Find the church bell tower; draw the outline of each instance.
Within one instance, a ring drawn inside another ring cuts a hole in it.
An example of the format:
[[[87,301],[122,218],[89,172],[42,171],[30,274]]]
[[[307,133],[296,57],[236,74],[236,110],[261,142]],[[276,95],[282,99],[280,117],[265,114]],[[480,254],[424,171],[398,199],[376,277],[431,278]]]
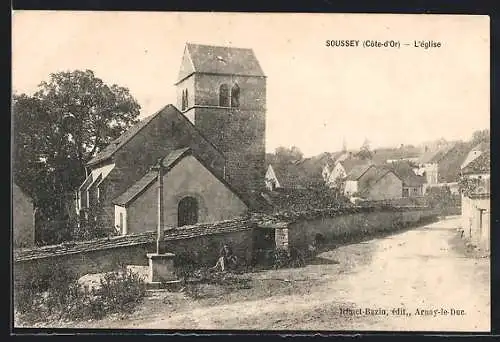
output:
[[[226,180],[234,187],[244,193],[259,191],[264,188],[265,162],[266,78],[252,49],[226,47],[192,44],[186,44],[177,83],[177,107],[195,126],[204,136],[222,152],[226,160]]]

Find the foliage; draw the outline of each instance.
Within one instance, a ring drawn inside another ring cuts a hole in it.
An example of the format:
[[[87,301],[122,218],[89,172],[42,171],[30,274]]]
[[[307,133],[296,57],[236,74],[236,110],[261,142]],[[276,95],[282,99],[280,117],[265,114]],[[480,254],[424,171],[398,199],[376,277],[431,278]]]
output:
[[[273,262],[273,267],[276,269],[290,267],[301,267],[305,266],[305,258],[303,254],[299,250],[295,248],[291,248],[290,251],[282,248],[278,248],[274,251]]]
[[[184,279],[190,276],[202,267],[201,263],[199,262],[199,258],[196,254],[188,252],[181,252],[175,254],[174,260],[175,272],[176,276],[180,279]]]
[[[461,176],[458,183],[460,192],[464,195],[470,197],[470,195],[479,193],[479,190],[483,187],[481,186],[486,184],[481,179],[470,177],[465,176]],[[490,189],[485,189],[483,190],[487,191]]]
[[[284,164],[288,164],[286,163],[301,161],[303,158],[303,154],[298,147],[294,146],[290,147],[292,148],[280,147],[276,148],[275,151],[275,155],[277,164],[283,163]]]
[[[449,187],[447,185],[442,187],[431,187],[427,189],[425,196],[428,204],[431,208],[438,209],[442,210],[454,205],[454,200]]]
[[[372,159],[373,154],[370,148],[370,144],[368,140],[366,138],[363,144],[360,149],[360,151],[355,154],[355,157],[359,158],[363,160],[368,160]]]
[[[103,209],[100,207],[95,207],[97,208],[88,209],[77,218],[69,221],[68,225],[71,225],[72,240],[89,240],[106,237],[115,236],[119,234],[119,231],[113,227],[107,225],[107,223],[102,220],[103,214]]]
[[[106,312],[126,312],[131,310],[146,294],[146,286],[144,280],[137,274],[129,270],[121,270],[118,272],[112,272],[105,275],[101,282],[101,286],[96,292],[96,294],[99,298],[104,299],[104,308]]]
[[[473,147],[478,144],[482,142],[489,143],[490,141],[490,131],[489,129],[485,129],[483,130],[478,130],[473,133],[471,140]]]
[[[20,315],[20,319],[28,324],[45,319],[64,319],[72,321],[103,318],[106,314],[129,312],[145,296],[146,288],[143,280],[139,275],[124,269],[106,274],[101,280],[100,287],[91,289],[80,284],[76,278],[59,267],[56,272],[51,272],[55,276],[48,277],[35,273],[32,282],[23,286],[18,286],[15,290],[15,311]]]
[[[51,73],[49,80],[40,84],[37,92],[31,96],[24,94],[13,96],[13,127],[14,131],[13,160],[14,180],[34,201],[35,207],[40,208],[39,217],[41,221],[48,220],[60,221],[69,218],[65,205],[68,193],[72,193],[81,183],[85,176],[84,165],[100,150],[121,134],[136,122],[140,107],[126,88],[115,85],[108,86],[90,70],[78,71]]]
[[[332,189],[325,186],[306,189],[278,189],[278,191],[268,193],[272,201],[274,212],[303,212],[320,209],[335,208],[342,207],[349,203],[349,200],[337,189]]]

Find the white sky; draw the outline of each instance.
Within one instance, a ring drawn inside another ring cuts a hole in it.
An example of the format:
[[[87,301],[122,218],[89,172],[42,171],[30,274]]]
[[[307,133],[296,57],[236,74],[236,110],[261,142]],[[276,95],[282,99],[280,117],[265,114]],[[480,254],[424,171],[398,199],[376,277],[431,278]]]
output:
[[[266,146],[269,153],[279,146],[298,146],[307,156],[341,149],[344,137],[348,148],[359,148],[366,137],[373,147],[415,144],[443,137],[447,139],[469,139],[474,130],[489,128],[489,79],[489,19],[485,16],[302,14],[172,13],[16,11],[13,16],[13,90],[19,93],[32,93],[40,82],[54,72],[79,69],[91,69],[103,81],[127,87],[142,107],[141,117],[149,115],[169,103],[175,103],[175,83],[185,42],[253,48],[267,77],[267,111]],[[326,39],[392,39],[413,44],[413,40],[440,40],[444,47],[428,50],[405,47],[400,49],[326,48]]]

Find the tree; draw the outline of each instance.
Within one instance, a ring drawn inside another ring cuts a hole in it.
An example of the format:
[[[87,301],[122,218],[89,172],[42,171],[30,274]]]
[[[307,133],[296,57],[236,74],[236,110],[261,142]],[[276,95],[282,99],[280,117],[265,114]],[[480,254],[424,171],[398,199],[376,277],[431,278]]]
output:
[[[357,157],[364,160],[368,160],[372,158],[372,153],[370,148],[370,144],[368,140],[366,138],[365,140],[359,151],[356,155],[356,157]]]
[[[295,146],[290,147],[292,148],[280,147],[276,148],[275,153],[276,160],[278,164],[284,163],[297,162],[302,160],[303,158],[303,154],[299,148]]]
[[[474,132],[471,139],[472,145],[476,145],[482,142],[489,143],[490,141],[490,133],[489,129],[485,129],[483,130],[478,130]]]
[[[453,199],[450,188],[447,186],[442,187],[436,187],[428,188],[425,195],[427,202],[430,207],[438,210],[443,211],[453,205]]]
[[[68,192],[73,192],[81,183],[85,176],[85,164],[103,148],[137,122],[140,106],[126,88],[115,85],[108,86],[90,70],[63,72],[51,74],[47,82],[42,82],[33,96],[22,94],[13,96],[13,125],[14,130],[13,163],[14,181],[34,199],[35,206],[39,208],[41,217],[50,220],[61,220],[65,219],[63,202]]]

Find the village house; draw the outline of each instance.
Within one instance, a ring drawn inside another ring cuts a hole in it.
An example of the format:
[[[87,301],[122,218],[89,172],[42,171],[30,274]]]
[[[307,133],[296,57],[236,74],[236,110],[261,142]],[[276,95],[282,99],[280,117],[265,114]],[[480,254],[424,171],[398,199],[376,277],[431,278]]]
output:
[[[344,194],[349,197],[360,192],[359,183],[360,178],[368,171],[368,169],[375,166],[371,164],[362,164],[360,165],[354,166],[345,178],[344,190]]]
[[[424,194],[427,188],[432,187],[448,186],[453,194],[458,194],[458,180],[460,173],[460,168],[466,157],[469,152],[466,143],[460,142],[457,143],[449,143],[439,147],[436,149],[430,149],[421,156],[418,162],[418,166],[416,173],[425,177],[426,181],[424,187]]]
[[[269,191],[273,191],[277,189],[303,189],[307,187],[302,183],[303,177],[302,171],[299,166],[299,161],[295,162],[281,163],[268,164],[267,169],[265,176],[265,181],[266,187]]]
[[[372,161],[376,164],[383,164],[404,161],[414,163],[418,162],[418,160],[422,153],[420,148],[412,146],[401,145],[399,148],[379,148],[374,150],[372,154]]]
[[[364,200],[377,201],[398,199],[402,197],[403,189],[403,182],[393,171],[386,167],[372,164],[366,164],[353,167],[346,177],[344,192],[346,196],[363,199]]]
[[[402,193],[402,198],[406,198],[423,197],[423,187],[425,183],[426,179],[422,176],[416,175],[409,161],[396,161],[389,164],[388,167],[401,179],[403,184]]]
[[[34,210],[33,202],[31,198],[24,192],[21,189],[16,183],[13,183],[12,188],[12,209],[13,245],[15,248],[24,247],[33,247],[35,240]]]
[[[326,183],[331,187],[336,187],[339,183],[339,181],[344,179],[352,170],[354,168],[360,166],[373,164],[370,160],[365,160],[353,157],[352,154],[345,158],[341,158],[336,161],[333,168],[329,174]]]
[[[490,247],[490,219],[491,215],[490,210],[490,155],[489,151],[483,151],[479,156],[465,166],[462,170],[462,176],[464,179],[464,184],[468,184],[462,191],[462,202],[461,206],[462,214],[462,227],[465,238],[471,241],[471,243],[483,250],[489,251]]]
[[[485,142],[481,142],[475,146],[470,150],[461,166],[461,169],[463,169],[469,164],[477,158],[484,152],[488,152],[489,150],[489,146],[490,145]]]
[[[274,161],[275,162],[268,162],[265,178],[266,188],[271,191],[278,189],[304,189],[326,185],[325,180],[322,174],[323,166],[331,156],[327,153],[322,153],[321,155],[300,160],[287,162],[286,163]]]
[[[87,177],[77,191],[77,206],[80,213],[98,212],[104,224],[117,227],[123,233],[153,227],[138,228],[136,222],[150,222],[148,206],[156,207],[149,195],[153,184],[151,169],[161,158],[165,158],[164,165],[167,196],[164,201],[172,207],[165,212],[164,222],[179,224],[198,222],[209,221],[222,217],[239,216],[246,205],[239,199],[256,195],[264,186],[266,78],[252,50],[244,49],[193,44],[186,44],[177,81],[177,106],[168,105],[131,128],[95,156],[86,166]],[[191,208],[186,212],[193,212],[197,207],[198,213],[185,220],[177,212],[185,206]],[[198,183],[203,180],[213,185],[202,191]],[[165,163],[182,150],[175,162]],[[220,214],[213,213],[216,207]]]

